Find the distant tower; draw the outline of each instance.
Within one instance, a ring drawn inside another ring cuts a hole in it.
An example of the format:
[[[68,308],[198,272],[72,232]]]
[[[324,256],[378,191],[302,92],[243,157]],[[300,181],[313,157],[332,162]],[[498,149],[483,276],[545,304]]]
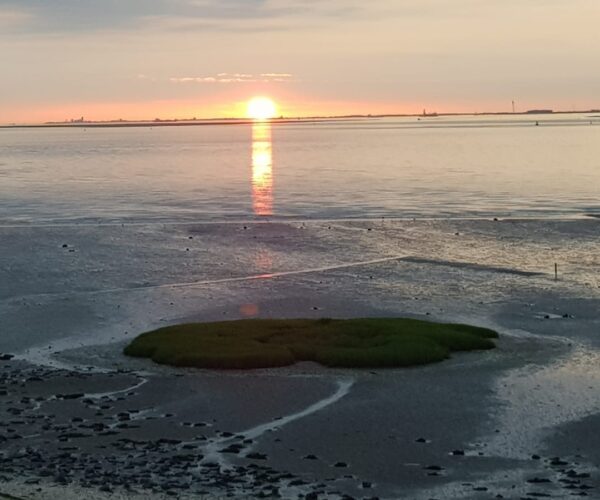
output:
[[[514,115],[515,111],[515,102],[516,101],[512,100],[512,112]]]

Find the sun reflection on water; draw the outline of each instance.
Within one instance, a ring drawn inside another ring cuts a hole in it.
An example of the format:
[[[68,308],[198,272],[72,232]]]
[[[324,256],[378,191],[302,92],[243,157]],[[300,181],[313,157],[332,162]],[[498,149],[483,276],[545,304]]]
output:
[[[265,216],[273,215],[273,169],[272,154],[271,125],[267,122],[255,122],[252,127],[252,189],[253,209],[254,215]]]

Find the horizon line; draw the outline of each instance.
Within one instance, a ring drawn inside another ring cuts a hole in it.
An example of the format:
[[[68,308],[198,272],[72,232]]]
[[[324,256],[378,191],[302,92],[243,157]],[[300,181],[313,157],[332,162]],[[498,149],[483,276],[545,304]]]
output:
[[[1,128],[85,127],[167,126],[171,125],[250,124],[259,121],[274,123],[284,123],[350,119],[401,117],[411,117],[432,118],[444,116],[508,116],[564,114],[600,113],[600,108],[594,108],[579,110],[555,110],[551,108],[536,108],[524,111],[493,111],[471,112],[464,111],[452,112],[395,113],[359,114],[291,116],[282,116],[261,120],[239,117],[183,118],[126,119],[92,120],[85,120],[83,116],[79,119],[75,119],[60,121],[32,122],[13,122],[0,124]]]

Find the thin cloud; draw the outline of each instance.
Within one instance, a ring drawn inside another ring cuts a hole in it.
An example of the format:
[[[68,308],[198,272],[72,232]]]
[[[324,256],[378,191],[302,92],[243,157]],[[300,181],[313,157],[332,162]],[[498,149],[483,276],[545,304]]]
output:
[[[184,83],[223,83],[227,84],[232,83],[272,82],[288,82],[292,80],[293,75],[289,73],[262,73],[257,75],[245,73],[219,73],[214,76],[197,76],[193,77],[189,76],[183,77],[173,77],[169,78],[170,82],[179,84]]]

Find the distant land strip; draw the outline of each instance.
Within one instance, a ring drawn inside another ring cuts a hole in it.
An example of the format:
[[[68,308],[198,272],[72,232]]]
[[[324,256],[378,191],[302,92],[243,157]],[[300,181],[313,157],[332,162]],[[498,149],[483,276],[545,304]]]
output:
[[[393,113],[383,114],[356,114],[323,116],[285,117],[273,118],[257,122],[274,124],[281,123],[305,123],[328,122],[385,118],[417,118],[428,120],[444,117],[517,116],[527,116],[531,117],[541,115],[547,116],[558,115],[589,114],[588,118],[600,118],[600,115],[592,115],[600,112],[598,109],[566,111],[558,110],[545,110],[530,110],[522,112],[494,111],[476,113],[470,112],[420,114]],[[132,120],[118,119],[102,121],[92,121],[78,120],[59,122],[49,122],[28,124],[24,123],[10,123],[0,124],[0,129],[7,128],[44,128],[49,127],[70,128],[144,127],[165,126],[186,126],[219,125],[250,124],[257,123],[255,119],[245,118],[208,118],[194,119],[184,118],[158,119],[150,120]]]

